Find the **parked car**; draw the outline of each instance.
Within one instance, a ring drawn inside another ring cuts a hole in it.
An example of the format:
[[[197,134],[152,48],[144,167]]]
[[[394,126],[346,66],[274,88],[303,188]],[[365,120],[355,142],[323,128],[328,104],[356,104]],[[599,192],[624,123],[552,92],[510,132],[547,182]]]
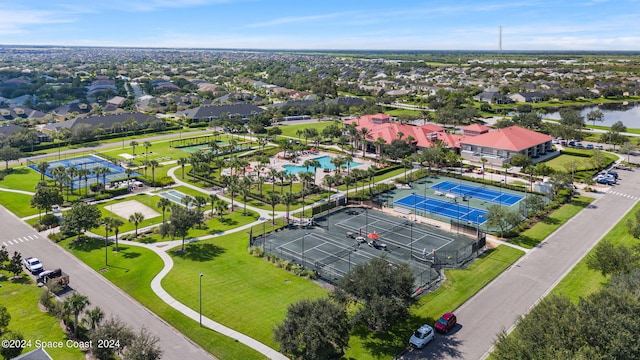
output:
[[[584,145],[582,143],[578,142],[574,145],[579,148],[584,148]]]
[[[442,333],[446,333],[450,330],[455,326],[457,322],[457,318],[456,317],[453,313],[449,312],[444,314],[436,321],[436,322],[434,326],[435,330]]]
[[[623,164],[617,164],[613,167],[616,169],[618,169],[630,171],[632,170],[632,168]]]
[[[586,147],[586,149],[594,149],[594,145],[592,144],[587,144]]]
[[[611,176],[599,176],[597,177],[596,178],[596,182],[600,184],[610,185],[614,185],[616,182],[615,178]]]
[[[595,148],[601,150],[605,149],[604,148],[603,145],[596,145]]]
[[[575,146],[576,144],[577,143],[573,140],[570,141],[566,144],[569,146]]]
[[[409,341],[409,346],[414,346],[418,348],[422,348],[429,342],[434,339],[435,336],[433,328],[430,325],[424,324],[414,332]]]
[[[34,257],[28,257],[23,260],[23,262],[25,267],[33,274],[37,274],[43,271],[44,267],[40,260]]]

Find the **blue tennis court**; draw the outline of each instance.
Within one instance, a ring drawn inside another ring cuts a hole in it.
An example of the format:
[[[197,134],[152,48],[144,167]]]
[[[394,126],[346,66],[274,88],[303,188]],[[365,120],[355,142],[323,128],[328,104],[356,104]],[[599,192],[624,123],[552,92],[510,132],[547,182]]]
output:
[[[444,201],[415,194],[411,194],[396,201],[393,204],[417,211],[422,211],[436,214],[460,221],[476,224],[482,224],[487,220],[485,216],[488,211],[476,208],[463,204]]]
[[[54,179],[52,172],[55,168],[59,167],[81,169],[89,170],[92,174],[87,176],[86,185],[89,186],[98,181],[96,177],[93,173],[94,169],[98,167],[102,167],[108,169],[108,171],[105,175],[105,180],[108,182],[125,179],[129,177],[139,176],[140,174],[136,172],[131,173],[130,176],[127,175],[124,168],[109,161],[94,155],[90,155],[68,159],[62,159],[49,162],[49,167],[45,170],[45,175],[51,179]],[[74,179],[74,185],[79,188],[85,185],[85,178],[75,177]],[[30,162],[27,166],[38,172],[37,163]],[[100,175],[99,178],[102,180]]]
[[[432,190],[443,192],[447,192],[458,195],[471,197],[477,199],[479,199],[506,206],[510,206],[514,205],[524,198],[524,196],[494,190],[482,187],[468,185],[457,183],[450,181],[443,181],[430,187]]]

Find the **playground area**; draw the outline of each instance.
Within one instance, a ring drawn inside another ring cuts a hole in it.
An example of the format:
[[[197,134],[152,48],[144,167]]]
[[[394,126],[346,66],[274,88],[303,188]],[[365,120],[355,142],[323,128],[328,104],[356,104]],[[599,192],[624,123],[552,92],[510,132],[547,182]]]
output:
[[[457,268],[463,266],[476,257],[485,243],[473,237],[449,233],[436,227],[427,225],[405,218],[397,217],[365,207],[347,207],[313,218],[310,225],[291,226],[263,236],[255,236],[252,240],[252,245],[263,247],[266,252],[305,266],[316,271],[320,277],[334,284],[357,264],[367,262],[372,258],[384,256],[390,264],[408,263],[416,278],[416,290],[430,286],[440,279],[440,268],[445,267]]]
[[[58,167],[82,169],[90,170],[91,174],[87,177],[86,185],[89,186],[97,181],[93,172],[95,168],[100,167],[106,168],[108,171],[105,178],[107,183],[141,175],[133,171],[129,177],[125,172],[125,168],[118,165],[110,161],[94,155],[84,156],[66,159],[61,159],[49,162],[49,166],[45,172],[45,176],[51,179],[54,179],[53,170]],[[85,186],[84,176],[82,179],[78,176],[73,178],[75,187],[78,188]],[[32,169],[40,173],[36,163],[28,161],[28,166]]]

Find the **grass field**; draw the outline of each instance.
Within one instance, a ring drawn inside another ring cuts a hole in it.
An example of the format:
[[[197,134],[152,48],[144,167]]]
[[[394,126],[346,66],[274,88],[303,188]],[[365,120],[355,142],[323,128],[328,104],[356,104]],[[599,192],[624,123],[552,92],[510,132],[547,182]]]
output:
[[[32,169],[25,166],[26,167],[17,167],[12,169],[10,173],[5,176],[3,180],[0,180],[0,187],[4,188],[34,192],[37,185],[41,178],[40,174]],[[45,177],[45,179],[49,179]]]
[[[320,134],[323,129],[334,123],[331,121],[323,121],[321,122],[316,122],[305,124],[288,124],[285,122],[281,122],[279,127],[282,131],[281,136],[293,137],[298,138],[298,134],[296,133],[298,130],[302,130],[306,128],[313,128],[317,129]],[[300,137],[301,141],[305,141],[303,137]]]
[[[199,323],[185,316],[167,305],[158,297],[153,292],[150,286],[151,280],[162,268],[162,260],[150,250],[138,247],[126,246],[121,246],[121,253],[109,252],[109,271],[99,273],[125,291],[156,314],[193,340],[209,352],[221,359],[265,359],[262,355],[232,339],[205,328],[200,327]],[[104,267],[104,251],[103,242],[99,240],[90,240],[84,244],[77,246],[70,246],[68,239],[60,244],[67,248],[76,256],[97,272]],[[195,282],[193,288],[196,289]]]
[[[563,205],[542,220],[523,232],[517,237],[509,240],[509,242],[526,248],[532,248],[542,241],[562,225],[591,203],[595,199],[588,197],[581,196],[577,197],[574,197],[570,203]]]
[[[599,290],[608,279],[599,272],[588,268],[586,264],[586,258],[585,256],[571,271],[552,291],[552,295],[563,295],[569,297],[573,302],[577,302],[580,298],[586,296]],[[631,247],[638,245],[638,240],[629,234],[626,224],[627,219],[633,218],[635,213],[640,210],[640,202],[634,208],[620,220],[601,241],[609,241],[614,244],[619,244]],[[595,250],[591,250],[591,253]]]
[[[198,274],[203,271],[203,314],[223,324],[257,339],[277,349],[272,333],[273,326],[283,320],[289,304],[305,298],[316,298],[326,294],[326,290],[314,283],[285,271],[262,259],[247,254],[248,236],[244,231],[205,241],[189,244],[185,254],[171,252],[174,260],[174,267],[162,282],[163,287],[176,298],[193,309],[198,308]],[[191,287],[183,286],[192,283]]]
[[[10,192],[0,191],[0,204],[19,217],[24,217],[32,215],[38,214],[38,209],[30,207],[30,203],[32,196],[24,194]]]
[[[366,331],[354,331],[346,354],[344,358],[349,359],[391,359],[404,349],[412,332],[421,325],[425,323],[434,323],[439,316],[448,311],[453,311],[481,289],[521,257],[524,253],[516,249],[505,246],[500,246],[495,249],[490,250],[482,257],[478,259],[466,269],[456,270],[445,270],[446,281],[432,293],[422,296],[411,309],[411,316],[407,322],[399,324],[387,333],[378,333]]]
[[[571,172],[572,171],[580,171],[593,168],[594,166],[590,158],[588,157],[583,157],[566,154],[562,154],[546,162],[546,164],[552,168],[557,171]]]
[[[25,340],[31,340],[31,346],[24,349],[23,354],[36,348],[35,343],[36,340],[46,341],[65,342],[69,339],[60,326],[59,320],[55,317],[47,313],[41,311],[38,305],[39,300],[42,289],[37,286],[27,275],[23,274],[23,281],[9,281],[7,277],[11,276],[5,271],[1,271],[0,274],[5,275],[0,280],[0,298],[2,298],[2,305],[6,306],[12,319],[7,329],[20,332]],[[66,347],[61,349],[50,348],[45,350],[55,359],[70,360],[78,360],[85,359],[84,353],[78,349]]]

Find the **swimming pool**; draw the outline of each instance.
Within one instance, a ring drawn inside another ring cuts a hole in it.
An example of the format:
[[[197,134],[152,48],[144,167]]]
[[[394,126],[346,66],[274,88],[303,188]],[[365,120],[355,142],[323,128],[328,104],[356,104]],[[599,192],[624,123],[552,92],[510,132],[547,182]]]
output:
[[[283,167],[288,174],[297,174],[303,172],[313,172],[313,168],[308,168],[304,166],[294,165],[283,165]],[[333,170],[337,169],[331,162],[332,156],[321,156],[321,157],[309,159],[312,160],[317,160],[320,164],[319,168]],[[354,167],[362,164],[351,160],[349,167]],[[344,168],[348,168],[346,164],[341,166]]]

